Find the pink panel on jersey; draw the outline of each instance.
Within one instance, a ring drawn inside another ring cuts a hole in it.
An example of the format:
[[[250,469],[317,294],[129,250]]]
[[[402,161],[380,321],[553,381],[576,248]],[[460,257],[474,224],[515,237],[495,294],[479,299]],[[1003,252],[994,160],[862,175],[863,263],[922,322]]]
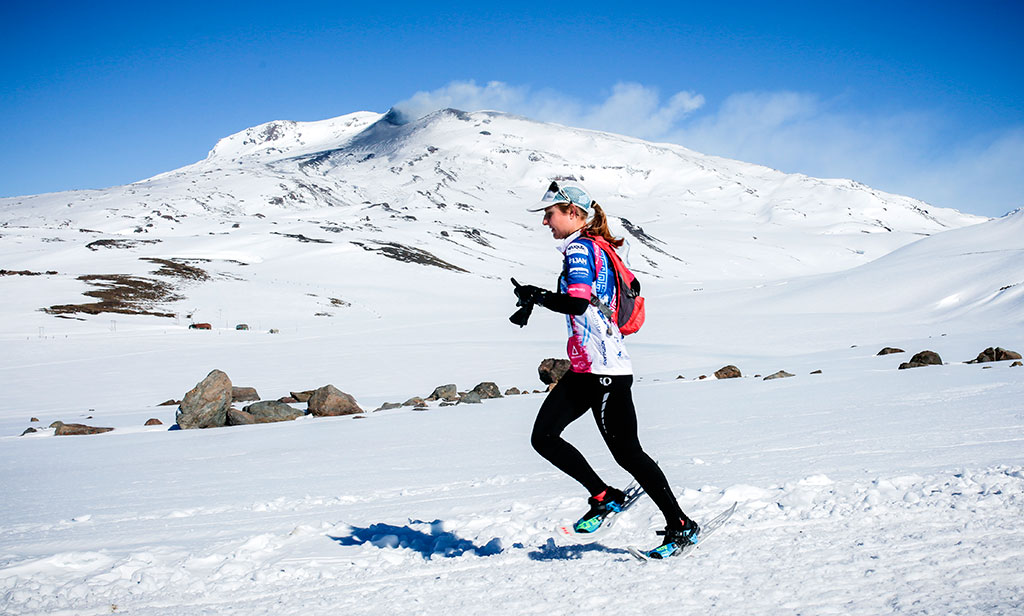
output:
[[[571,365],[571,371],[579,373],[590,373],[592,370],[592,363],[584,346],[580,345],[578,337],[574,335],[569,338],[567,345],[567,350]]]
[[[568,285],[567,294],[573,297],[585,299],[589,301],[592,296],[592,289],[591,285],[579,283]]]

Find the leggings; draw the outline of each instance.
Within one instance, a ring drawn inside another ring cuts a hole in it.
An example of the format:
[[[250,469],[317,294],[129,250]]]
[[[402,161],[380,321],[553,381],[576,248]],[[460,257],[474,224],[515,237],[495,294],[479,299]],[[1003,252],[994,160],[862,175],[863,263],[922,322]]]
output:
[[[653,459],[643,451],[637,435],[637,417],[631,395],[632,375],[609,376],[570,372],[566,373],[547,396],[540,409],[533,428],[531,443],[536,451],[558,468],[582,484],[593,497],[609,487],[597,474],[579,451],[560,436],[563,430],[587,411],[591,410],[604,440],[618,465],[631,474],[663,513],[669,525],[676,526],[685,517],[668,484],[666,477]]]

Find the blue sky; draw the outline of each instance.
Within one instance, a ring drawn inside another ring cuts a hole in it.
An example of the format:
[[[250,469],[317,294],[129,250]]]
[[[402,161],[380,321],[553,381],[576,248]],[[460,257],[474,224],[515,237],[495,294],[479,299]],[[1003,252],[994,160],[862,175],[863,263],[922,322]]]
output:
[[[573,4],[530,3],[493,7],[483,3],[351,4],[341,2],[261,3],[40,3],[0,7],[0,196],[102,187],[135,181],[200,160],[224,136],[273,119],[319,120],[361,110],[384,111],[395,104],[415,114],[445,106],[498,109],[550,121],[678,143],[695,150],[821,177],[848,177],[886,191],[907,194],[938,205],[996,217],[1024,202],[1024,2],[868,2]]]

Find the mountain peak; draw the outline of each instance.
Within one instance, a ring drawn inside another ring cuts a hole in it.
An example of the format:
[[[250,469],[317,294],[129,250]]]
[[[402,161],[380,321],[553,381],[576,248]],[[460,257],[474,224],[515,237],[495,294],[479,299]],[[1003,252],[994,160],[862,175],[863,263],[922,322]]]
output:
[[[277,120],[251,127],[220,140],[209,153],[206,160],[234,160],[249,158],[265,162],[307,151],[334,147],[357,134],[370,125],[382,118],[382,114],[370,112],[356,112],[327,120],[304,122]]]

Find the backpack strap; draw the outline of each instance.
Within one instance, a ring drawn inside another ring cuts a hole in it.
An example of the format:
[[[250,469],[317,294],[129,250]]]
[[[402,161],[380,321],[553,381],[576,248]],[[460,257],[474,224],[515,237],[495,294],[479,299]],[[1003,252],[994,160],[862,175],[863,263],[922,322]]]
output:
[[[613,259],[604,247],[607,243],[589,235],[582,235],[580,236],[591,241],[594,250],[595,266],[595,286],[603,261]],[[607,335],[611,337],[614,333],[610,325],[617,322],[615,314],[608,305],[603,301],[592,291],[590,302],[591,305],[595,306],[608,322]],[[616,278],[615,282],[617,288],[621,284],[614,267],[612,267],[612,272]]]

